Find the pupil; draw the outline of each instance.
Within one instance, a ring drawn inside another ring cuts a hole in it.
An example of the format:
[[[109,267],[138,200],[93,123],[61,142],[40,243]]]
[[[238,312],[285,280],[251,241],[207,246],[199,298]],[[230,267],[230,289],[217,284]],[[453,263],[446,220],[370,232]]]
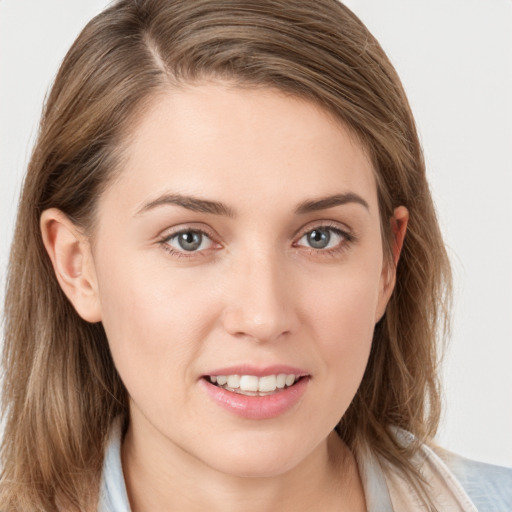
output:
[[[318,229],[311,231],[308,235],[308,241],[313,248],[321,249],[326,247],[330,240],[330,232],[327,230],[319,230]]]
[[[202,237],[201,233],[193,232],[187,232],[179,235],[178,239],[180,247],[186,251],[192,251],[197,250],[200,246],[202,241]]]

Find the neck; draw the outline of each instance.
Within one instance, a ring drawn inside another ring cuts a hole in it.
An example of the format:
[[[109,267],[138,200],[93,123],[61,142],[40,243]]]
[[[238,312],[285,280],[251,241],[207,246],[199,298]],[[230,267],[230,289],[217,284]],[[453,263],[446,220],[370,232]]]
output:
[[[354,457],[336,433],[332,432],[311,454],[294,467],[278,475],[259,477],[247,477],[221,472],[205,464],[194,456],[165,440],[139,435],[130,427],[124,440],[122,448],[123,469],[132,512],[187,510],[193,512],[206,510],[228,512],[243,510],[247,512],[282,510],[307,511],[311,510],[365,512],[364,495]]]

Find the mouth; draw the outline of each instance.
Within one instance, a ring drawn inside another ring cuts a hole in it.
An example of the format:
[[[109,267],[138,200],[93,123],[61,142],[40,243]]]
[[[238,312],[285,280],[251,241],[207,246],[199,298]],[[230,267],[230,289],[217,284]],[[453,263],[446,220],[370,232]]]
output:
[[[278,374],[265,375],[260,377],[253,375],[239,375],[235,374],[229,375],[207,375],[203,377],[207,382],[217,387],[236,394],[253,397],[274,395],[294,386],[301,380],[308,376],[285,373],[280,373]]]
[[[296,410],[309,387],[310,374],[296,368],[279,365],[274,367],[258,368],[253,366],[241,365],[242,366],[214,370],[211,374],[204,375],[200,380],[203,389],[214,402],[230,413],[243,418],[253,420],[265,420],[278,417],[289,411]]]

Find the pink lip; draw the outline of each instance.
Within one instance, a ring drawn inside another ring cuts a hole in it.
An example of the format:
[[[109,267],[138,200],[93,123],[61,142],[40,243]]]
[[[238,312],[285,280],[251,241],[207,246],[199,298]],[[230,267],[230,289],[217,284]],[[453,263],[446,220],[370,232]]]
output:
[[[208,394],[217,404],[235,415],[245,418],[255,420],[263,420],[277,417],[289,410],[300,401],[306,390],[309,382],[309,377],[303,377],[292,386],[279,391],[273,394],[264,396],[248,396],[228,391],[213,384],[206,378],[200,379],[200,383]],[[295,373],[293,372],[280,371],[276,373]],[[255,373],[242,373],[248,375],[255,375]],[[219,373],[216,375],[227,375],[224,373]],[[262,375],[269,375],[268,371]],[[235,373],[226,373],[229,375]]]

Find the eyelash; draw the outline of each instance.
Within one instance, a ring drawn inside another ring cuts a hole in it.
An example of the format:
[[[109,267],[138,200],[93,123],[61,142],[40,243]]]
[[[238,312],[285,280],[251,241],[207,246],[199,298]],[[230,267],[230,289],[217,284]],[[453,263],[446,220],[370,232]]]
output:
[[[296,249],[300,247],[307,251],[308,253],[317,257],[330,256],[335,256],[340,254],[346,250],[356,241],[356,237],[352,234],[339,228],[338,225],[324,223],[309,228],[302,231],[297,239],[299,241],[305,236],[316,230],[327,230],[343,239],[334,247],[327,249],[317,249],[300,245],[295,241],[293,245]],[[174,249],[168,242],[174,238],[182,234],[189,233],[197,233],[208,238],[212,244],[216,244],[213,236],[203,229],[190,228],[186,228],[164,236],[158,241],[164,250],[173,256],[179,258],[194,258],[207,256],[208,249],[187,252]]]

